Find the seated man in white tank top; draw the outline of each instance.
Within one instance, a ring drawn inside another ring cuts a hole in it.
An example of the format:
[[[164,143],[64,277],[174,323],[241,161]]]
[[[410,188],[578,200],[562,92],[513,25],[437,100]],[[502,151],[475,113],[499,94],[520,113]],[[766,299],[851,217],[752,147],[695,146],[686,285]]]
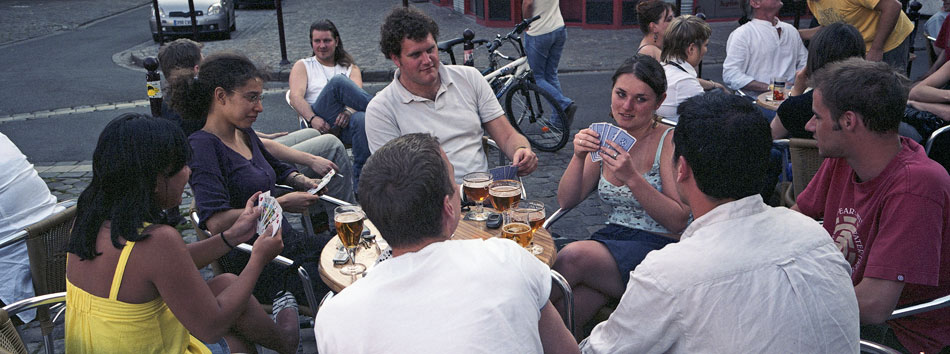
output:
[[[331,21],[326,19],[312,23],[310,29],[310,41],[314,55],[297,61],[292,68],[289,79],[289,93],[290,103],[298,114],[306,120],[307,125],[323,133],[334,131],[344,143],[351,144],[354,160],[353,185],[356,186],[363,165],[370,154],[364,129],[364,111],[372,96],[362,89],[362,79],[360,70],[353,62],[353,58],[345,51],[338,30]]]

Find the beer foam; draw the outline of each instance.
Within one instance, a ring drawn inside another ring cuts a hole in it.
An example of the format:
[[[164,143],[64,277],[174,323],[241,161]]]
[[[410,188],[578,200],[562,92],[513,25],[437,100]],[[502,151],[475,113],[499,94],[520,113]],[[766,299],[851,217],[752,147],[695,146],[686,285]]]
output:
[[[490,195],[498,197],[512,197],[520,195],[520,188],[512,186],[504,186],[502,187],[497,187],[490,189]]]
[[[476,189],[483,188],[487,188],[491,185],[492,181],[488,181],[484,182],[464,182],[463,185],[464,186],[468,188]]]
[[[347,212],[345,213],[339,213],[335,215],[335,221],[342,223],[350,223],[359,221],[363,219],[363,215],[359,213],[353,212]]]

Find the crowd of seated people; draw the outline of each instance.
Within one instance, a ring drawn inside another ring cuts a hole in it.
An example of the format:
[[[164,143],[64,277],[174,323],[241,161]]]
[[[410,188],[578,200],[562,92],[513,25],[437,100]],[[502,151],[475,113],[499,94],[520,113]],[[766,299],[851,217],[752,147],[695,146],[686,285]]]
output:
[[[892,13],[892,0],[880,0],[876,17],[849,17],[798,33],[774,17],[782,2],[750,0],[757,16],[735,40],[729,85],[737,89],[760,90],[766,78],[741,62],[755,57],[756,33],[776,29],[780,45],[797,53],[781,64],[783,76],[794,74],[791,94],[770,122],[751,101],[696,75],[712,32],[708,24],[692,14],[673,18],[671,6],[652,0],[638,4],[645,37],[635,52],[616,69],[609,84],[611,122],[638,140],[629,151],[585,127],[574,134],[572,155],[558,183],[557,202],[562,209],[577,206],[594,191],[610,209],[605,227],[561,248],[553,266],[573,288],[575,327],[565,325],[561,291],[552,287],[550,268],[508,240],[451,240],[461,218],[459,182],[464,174],[489,169],[481,138],[488,134],[523,177],[545,163],[511,124],[481,73],[471,67],[441,64],[436,47],[440,28],[430,16],[414,8],[395,7],[380,25],[380,52],[397,67],[393,81],[375,96],[363,91],[361,71],[343,47],[339,31],[329,19],[315,22],[308,33],[313,56],[297,61],[290,74],[289,102],[308,127],[288,134],[261,134],[252,128],[263,108],[265,73],[241,53],[221,52],[202,57],[200,44],[185,39],[164,45],[158,56],[170,87],[162,120],[131,113],[117,117],[103,130],[94,153],[92,183],[82,192],[68,250],[66,347],[69,352],[254,352],[257,344],[281,352],[295,352],[298,342],[297,301],[304,302],[306,290],[285,269],[269,262],[280,253],[315,275],[329,233],[302,233],[285,218],[272,238],[255,234],[258,196],[284,183],[296,190],[276,197],[284,211],[306,213],[319,206],[322,192],[362,206],[392,250],[392,257],[324,303],[313,320],[318,349],[325,353],[436,352],[548,353],[825,352],[857,353],[860,339],[870,339],[903,352],[950,353],[950,308],[888,320],[895,309],[950,295],[950,175],[917,143],[950,119],[945,87],[950,80],[948,63],[913,87],[894,67],[907,42],[902,15]],[[791,208],[769,206],[759,193],[770,186],[772,138],[813,138],[824,163]],[[186,182],[193,191],[200,224],[212,237],[186,245],[175,228],[162,224],[162,210],[178,207]],[[352,178],[338,179],[317,194],[308,193],[329,170],[352,171]],[[216,261],[227,271],[205,282],[196,268]],[[822,22],[850,0],[819,3]],[[811,39],[803,68],[799,48],[802,39]],[[918,132],[916,140],[902,135],[901,124]],[[253,242],[253,253],[244,253],[233,246]],[[330,289],[319,280],[312,290],[321,295]],[[348,158],[343,142],[353,146],[353,161]],[[270,317],[260,303],[274,303]],[[51,206],[47,192],[37,204]]]

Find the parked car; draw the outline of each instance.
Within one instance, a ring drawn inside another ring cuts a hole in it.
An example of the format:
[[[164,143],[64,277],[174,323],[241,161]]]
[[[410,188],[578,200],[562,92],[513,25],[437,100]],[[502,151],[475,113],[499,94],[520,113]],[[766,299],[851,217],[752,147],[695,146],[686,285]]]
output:
[[[230,39],[231,32],[236,30],[236,25],[234,5],[234,0],[193,0],[197,25],[199,34],[215,34],[224,39]],[[168,36],[192,35],[191,17],[188,0],[159,0],[158,2],[162,25],[163,35]],[[160,40],[156,25],[156,19],[153,11],[149,19],[153,40],[158,43]]]

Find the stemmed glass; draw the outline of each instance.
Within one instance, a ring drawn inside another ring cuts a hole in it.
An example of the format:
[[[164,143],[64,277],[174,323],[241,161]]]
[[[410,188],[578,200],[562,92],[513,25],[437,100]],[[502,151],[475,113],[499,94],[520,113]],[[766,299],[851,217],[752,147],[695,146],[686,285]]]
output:
[[[503,214],[503,224],[508,223],[510,217],[507,212],[507,210],[520,201],[522,184],[516,180],[495,180],[490,184],[489,193],[493,207]]]
[[[351,264],[343,266],[340,270],[341,274],[355,276],[366,271],[366,266],[356,262],[355,257],[360,240],[363,227],[363,220],[367,217],[359,205],[349,205],[347,206],[339,206],[334,209],[335,214],[334,219],[340,240],[348,252]]]
[[[493,181],[491,173],[485,172],[473,172],[463,176],[463,187],[464,193],[468,198],[476,203],[475,210],[467,214],[466,218],[477,221],[482,221],[487,220],[488,216],[484,211],[483,204],[484,200],[489,196],[489,188]]]
[[[522,220],[530,226],[530,230],[524,240],[518,240],[521,245],[534,255],[538,255],[543,252],[543,248],[532,242],[534,234],[543,224],[546,218],[545,209],[544,204],[540,201],[522,200],[513,208],[513,218],[516,220]]]

